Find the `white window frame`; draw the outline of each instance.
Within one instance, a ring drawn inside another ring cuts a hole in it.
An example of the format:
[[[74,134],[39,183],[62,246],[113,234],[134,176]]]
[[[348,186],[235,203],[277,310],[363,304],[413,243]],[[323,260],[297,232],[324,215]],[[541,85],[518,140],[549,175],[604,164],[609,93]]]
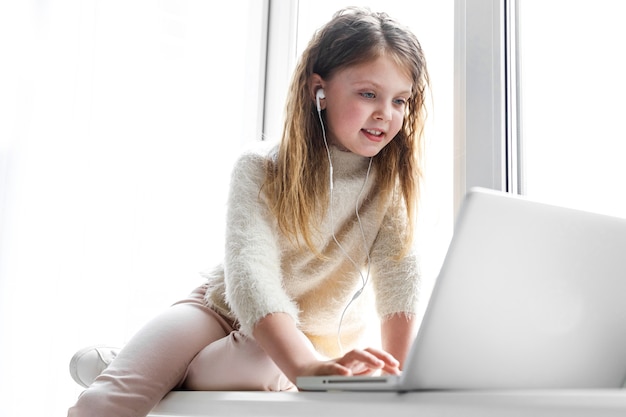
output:
[[[454,203],[456,212],[467,191],[473,187],[481,187],[521,194],[519,132],[517,63],[516,38],[517,4],[515,0],[455,0],[455,159],[455,178]]]
[[[264,0],[267,5],[268,17],[267,44],[265,68],[265,90],[263,106],[263,133],[266,138],[272,140],[280,139],[283,130],[284,114],[284,105],[296,60],[298,13],[298,0]]]

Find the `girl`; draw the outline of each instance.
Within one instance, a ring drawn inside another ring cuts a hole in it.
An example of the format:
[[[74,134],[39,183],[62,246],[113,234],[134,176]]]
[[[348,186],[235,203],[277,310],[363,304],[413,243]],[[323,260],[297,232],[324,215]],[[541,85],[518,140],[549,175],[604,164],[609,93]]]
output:
[[[296,69],[288,97],[284,130],[280,144],[266,152],[244,153],[233,169],[228,207],[225,262],[206,275],[207,283],[144,327],[91,384],[69,411],[69,416],[144,416],[171,389],[214,390],[294,390],[297,375],[400,373],[413,337],[419,282],[418,264],[410,248],[419,188],[425,89],[429,83],[424,56],[416,36],[385,14],[358,8],[341,9],[311,40]],[[373,296],[380,319],[382,348],[358,348],[368,323],[365,313]],[[72,362],[75,380],[89,372],[88,367],[108,365],[94,350],[77,353]]]

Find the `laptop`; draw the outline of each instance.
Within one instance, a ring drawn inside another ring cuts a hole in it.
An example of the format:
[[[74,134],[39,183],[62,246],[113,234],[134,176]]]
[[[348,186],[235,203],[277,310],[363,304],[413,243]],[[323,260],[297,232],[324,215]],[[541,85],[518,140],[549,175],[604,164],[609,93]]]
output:
[[[455,230],[419,329],[401,376],[333,376],[299,377],[296,382],[300,390],[396,391],[439,390],[621,388],[626,379],[626,219],[617,218],[533,201],[528,198],[491,190],[476,188],[468,192],[456,221]]]

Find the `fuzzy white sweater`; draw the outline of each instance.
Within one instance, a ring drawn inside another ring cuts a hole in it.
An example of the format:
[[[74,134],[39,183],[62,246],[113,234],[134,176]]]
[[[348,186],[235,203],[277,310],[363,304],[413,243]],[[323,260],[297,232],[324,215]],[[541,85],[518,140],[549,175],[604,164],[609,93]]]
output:
[[[347,349],[356,347],[368,323],[367,309],[371,310],[373,298],[379,317],[416,312],[420,279],[417,261],[413,253],[401,259],[397,259],[406,223],[405,207],[385,202],[380,205],[373,171],[364,187],[369,159],[331,147],[334,170],[334,181],[331,224],[330,212],[316,224],[320,231],[314,241],[324,260],[320,259],[304,246],[297,248],[280,231],[261,190],[264,179],[264,165],[268,159],[275,160],[277,148],[273,147],[269,152],[247,152],[240,157],[233,168],[228,204],[225,258],[223,263],[205,275],[209,282],[206,300],[208,305],[239,322],[243,333],[250,335],[254,324],[266,315],[279,312],[291,315],[319,352],[330,357],[339,355],[337,333],[341,315],[367,275],[367,256],[365,250],[370,251],[371,267],[367,289],[347,309],[341,327],[341,345]],[[365,243],[355,214],[355,204],[364,185],[358,211],[365,237]],[[346,252],[360,267],[362,275],[333,239],[333,230],[337,239]]]

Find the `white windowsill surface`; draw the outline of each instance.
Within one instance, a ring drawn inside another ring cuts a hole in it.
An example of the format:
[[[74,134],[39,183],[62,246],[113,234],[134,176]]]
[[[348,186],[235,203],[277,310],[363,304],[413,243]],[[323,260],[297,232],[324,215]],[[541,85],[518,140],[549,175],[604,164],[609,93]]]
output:
[[[410,416],[429,417],[433,416],[494,417],[524,416],[541,417],[545,416],[592,417],[626,416],[626,390],[557,390],[535,391],[462,391],[397,393],[299,392],[226,392],[174,391],[167,395],[148,416],[205,416],[253,416],[257,417],[304,416],[324,417],[339,416],[360,416],[395,417]]]

